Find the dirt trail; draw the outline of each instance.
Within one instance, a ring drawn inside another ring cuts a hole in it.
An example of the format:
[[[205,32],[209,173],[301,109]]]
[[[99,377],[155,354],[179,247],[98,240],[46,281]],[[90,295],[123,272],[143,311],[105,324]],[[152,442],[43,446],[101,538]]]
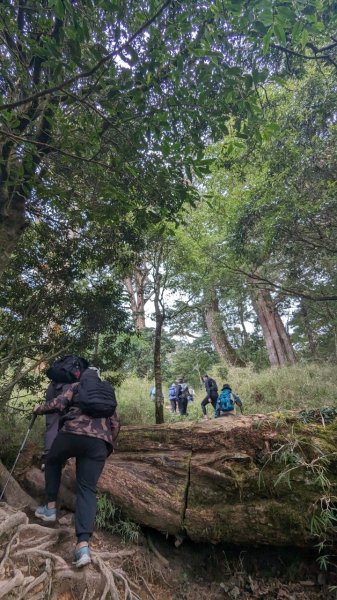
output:
[[[320,577],[312,556],[306,565],[299,560],[294,568],[294,561],[281,550],[266,560],[268,550],[248,552],[185,542],[180,548],[175,548],[173,538],[167,539],[152,530],[141,534],[138,544],[125,544],[117,537],[99,531],[94,534],[92,541],[93,564],[77,572],[71,565],[74,535],[70,514],[54,527],[43,526],[28,518],[24,512],[16,510],[3,503],[0,507],[1,552],[0,557],[0,599],[13,600],[101,600],[105,598],[116,600],[249,600],[256,599],[321,600],[334,597],[322,577]]]

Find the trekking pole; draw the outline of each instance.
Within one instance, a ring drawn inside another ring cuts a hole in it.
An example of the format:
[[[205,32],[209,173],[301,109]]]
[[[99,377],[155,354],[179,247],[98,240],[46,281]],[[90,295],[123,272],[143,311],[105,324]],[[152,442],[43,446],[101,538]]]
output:
[[[20,456],[22,453],[26,443],[29,435],[32,429],[34,424],[37,417],[37,415],[33,414],[27,431],[20,448],[17,455],[14,463],[6,481],[0,496],[0,501],[1,501],[3,497],[8,484],[11,478],[15,468]]]
[[[243,408],[242,403],[239,404],[236,400],[235,402],[239,408],[242,415],[243,415]]]

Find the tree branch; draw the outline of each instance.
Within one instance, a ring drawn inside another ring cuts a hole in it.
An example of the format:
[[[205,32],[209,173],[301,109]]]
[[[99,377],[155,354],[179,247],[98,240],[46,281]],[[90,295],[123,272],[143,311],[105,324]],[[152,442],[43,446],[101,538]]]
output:
[[[272,43],[270,46],[283,52],[306,60],[324,60],[330,63],[336,67],[337,67],[337,63],[328,55],[320,55],[316,54],[312,55],[306,55],[277,44]]]
[[[229,270],[233,272],[240,273],[257,282],[266,283],[272,287],[288,294],[299,297],[316,302],[331,301],[337,301],[337,295],[325,296],[315,296],[310,293],[303,292],[286,287],[276,283],[270,280],[255,273],[248,272],[238,267],[232,267],[225,262],[221,261],[224,266]]]
[[[11,103],[4,104],[0,107],[0,111],[12,109],[29,103],[32,101],[60,90],[66,86],[70,85],[81,79],[87,78],[94,74],[102,66],[121,53],[125,49],[159,17],[172,2],[174,0],[166,0],[162,6],[158,9],[156,13],[140,26],[138,30],[133,34],[130,37],[126,42],[109,54],[101,59],[95,66],[72,77],[58,85],[52,86],[34,94],[24,99]]]
[[[33,140],[29,140],[20,136],[11,133],[0,129],[0,133],[9,137],[14,140],[34,145],[45,149],[45,154],[47,154],[47,151],[56,152],[69,158],[76,160],[82,161],[87,163],[96,164],[110,170],[112,167],[112,165],[98,161],[93,158],[88,158],[73,154],[67,152],[56,147],[46,143]]]

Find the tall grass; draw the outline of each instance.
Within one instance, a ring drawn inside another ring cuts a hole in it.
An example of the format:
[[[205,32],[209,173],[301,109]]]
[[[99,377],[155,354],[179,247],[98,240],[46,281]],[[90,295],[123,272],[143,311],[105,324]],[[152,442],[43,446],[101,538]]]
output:
[[[251,368],[230,368],[228,378],[233,390],[237,392],[245,403],[245,412],[250,413],[268,412],[276,410],[311,409],[327,406],[333,406],[337,404],[337,372],[336,365],[326,364],[306,363],[275,369],[270,368],[256,373]]]
[[[234,392],[238,393],[243,401],[245,414],[252,414],[286,410],[317,409],[328,406],[337,407],[337,370],[335,365],[327,364],[307,363],[276,369],[271,368],[256,372],[251,367],[241,368],[229,367],[226,382],[220,374],[222,369],[211,371],[210,375],[216,379],[220,390],[225,382],[230,384]],[[155,406],[149,395],[153,382],[133,376],[126,379],[116,390],[118,402],[118,413],[122,424],[155,424]],[[1,415],[0,432],[0,455],[8,467],[12,463],[30,420],[31,414],[29,408],[27,413],[6,411]],[[187,418],[171,414],[169,410],[168,388],[172,381],[164,383],[163,389],[165,400],[165,422],[175,422],[181,420],[195,421],[202,418],[200,403],[205,396],[204,386],[195,387],[195,398],[193,403],[189,403]],[[40,447],[41,451],[43,446],[44,418],[39,416],[30,437],[30,442]],[[21,407],[33,406],[40,398],[31,395],[15,399],[10,404],[16,405],[16,399]],[[208,406],[208,415],[213,416],[213,408]]]
[[[153,400],[151,400],[149,393],[153,383],[143,379],[134,376],[126,379],[116,391],[118,403],[118,414],[122,424],[155,424],[155,405]],[[163,385],[163,392],[165,400],[165,422],[173,422],[188,418],[193,420],[198,418],[198,412],[197,406],[205,395],[204,390],[197,392],[198,399],[188,405],[188,417],[181,417],[178,415],[172,415],[169,410],[170,404],[168,397],[168,388],[172,381]]]
[[[215,377],[220,391],[223,383],[229,383],[234,391],[239,394],[244,404],[244,410],[245,414],[265,413],[274,411],[311,409],[329,406],[337,406],[337,370],[335,365],[328,364],[322,365],[313,363],[311,364],[300,364],[277,369],[270,368],[256,373],[251,367],[241,368],[229,367],[226,381],[219,375],[219,371],[210,372],[210,376]],[[119,409],[122,424],[154,424],[154,403],[149,396],[149,391],[152,383],[135,377],[129,377],[117,390]],[[205,396],[205,390],[201,386],[195,389],[196,395],[193,403],[188,404],[188,417],[180,417],[169,412],[168,389],[170,381],[163,388],[165,399],[165,422],[172,422],[183,419],[192,420],[199,420],[202,416],[200,402]],[[213,417],[213,409],[209,405],[208,414]]]

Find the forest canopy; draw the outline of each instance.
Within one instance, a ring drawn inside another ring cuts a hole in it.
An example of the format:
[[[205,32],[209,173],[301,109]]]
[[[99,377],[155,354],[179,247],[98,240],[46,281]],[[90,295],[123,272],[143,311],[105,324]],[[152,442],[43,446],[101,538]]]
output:
[[[157,420],[163,419],[162,384],[182,371],[191,378],[198,363],[198,375],[216,365],[259,369],[292,365],[299,361],[337,362],[336,271],[336,135],[337,4],[329,0],[224,0],[220,1],[94,0],[4,0],[0,6],[0,383],[2,404],[8,403],[16,386],[35,391],[43,381],[43,366],[56,356],[69,350],[84,354],[117,382],[131,373],[156,380]]]

